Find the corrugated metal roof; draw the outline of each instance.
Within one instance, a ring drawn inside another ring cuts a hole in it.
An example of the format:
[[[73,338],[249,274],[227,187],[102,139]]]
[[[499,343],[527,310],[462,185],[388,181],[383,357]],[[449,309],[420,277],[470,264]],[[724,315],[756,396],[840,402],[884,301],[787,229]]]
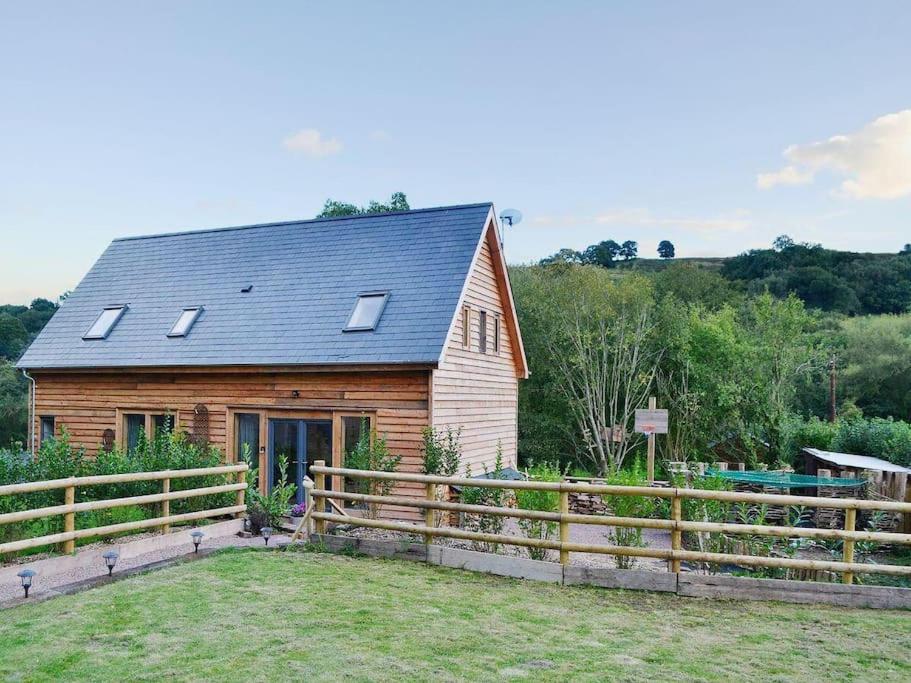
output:
[[[824,451],[807,447],[802,450],[821,460],[843,467],[861,470],[865,469],[889,472],[896,472],[911,473],[911,469],[906,468],[875,457]]]
[[[67,368],[229,365],[272,365],[437,363],[492,204],[485,203],[384,214],[271,224],[121,239],[112,243],[21,358],[19,368]],[[389,301],[374,331],[343,332],[358,294],[369,291],[389,291]],[[105,340],[83,340],[83,336],[105,306],[127,303],[128,309]],[[201,305],[204,310],[188,336],[174,339],[167,336],[182,308]],[[253,290],[240,293],[249,284]]]

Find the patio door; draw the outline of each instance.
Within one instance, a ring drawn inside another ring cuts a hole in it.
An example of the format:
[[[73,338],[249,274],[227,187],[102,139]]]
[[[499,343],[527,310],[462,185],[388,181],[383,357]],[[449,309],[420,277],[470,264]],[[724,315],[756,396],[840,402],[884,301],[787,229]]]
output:
[[[330,465],[332,461],[332,422],[327,420],[270,419],[268,432],[269,490],[284,477],[297,486],[294,502],[301,503],[304,499],[303,481],[305,476],[313,477],[309,472],[309,467],[317,460],[323,460]],[[332,477],[326,477],[328,486]],[[282,463],[285,468],[282,472]]]

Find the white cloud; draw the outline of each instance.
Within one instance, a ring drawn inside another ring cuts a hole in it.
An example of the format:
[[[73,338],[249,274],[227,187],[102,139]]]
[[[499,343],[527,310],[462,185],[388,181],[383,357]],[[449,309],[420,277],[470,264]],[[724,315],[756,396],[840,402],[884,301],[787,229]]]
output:
[[[706,234],[730,232],[742,232],[751,226],[747,212],[741,209],[730,213],[712,217],[661,217],[653,215],[648,209],[640,208],[613,209],[593,216],[572,215],[558,216],[541,215],[531,219],[534,224],[545,226],[566,226],[582,223],[591,223],[603,225],[617,225],[641,227],[675,228],[675,227]]]
[[[342,144],[337,138],[324,138],[318,129],[303,129],[283,140],[282,144],[284,148],[290,151],[303,154],[315,158],[325,157],[339,153],[342,148]]]
[[[853,134],[835,136],[823,141],[788,147],[783,154],[789,164],[777,172],[758,174],[757,185],[760,189],[768,189],[781,184],[791,185],[810,183],[819,171],[829,170],[844,176],[837,194],[856,199],[876,198],[891,199],[911,195],[911,109],[879,117]]]

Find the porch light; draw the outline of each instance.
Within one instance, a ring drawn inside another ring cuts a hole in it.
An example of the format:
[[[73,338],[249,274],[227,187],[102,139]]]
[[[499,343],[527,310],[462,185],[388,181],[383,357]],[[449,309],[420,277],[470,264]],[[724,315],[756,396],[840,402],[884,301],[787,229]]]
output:
[[[266,526],[261,528],[261,533],[266,545],[268,545],[270,536],[272,535],[272,527]]]
[[[21,584],[24,590],[24,597],[28,598],[30,588],[33,581],[33,577],[37,574],[34,570],[26,568],[20,571],[17,575],[21,580]]]
[[[195,530],[190,533],[194,546],[194,552],[198,554],[198,549],[204,535],[203,531]]]
[[[109,576],[111,576],[114,568],[119,558],[119,552],[112,550],[106,552],[102,555],[109,572]]]

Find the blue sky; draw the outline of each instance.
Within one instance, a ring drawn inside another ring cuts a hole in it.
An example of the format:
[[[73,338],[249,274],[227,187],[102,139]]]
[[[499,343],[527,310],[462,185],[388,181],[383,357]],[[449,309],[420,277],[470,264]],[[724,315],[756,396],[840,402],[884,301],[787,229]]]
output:
[[[894,252],[911,239],[911,7],[906,3],[771,2],[767,3],[426,2],[250,3],[209,2],[87,3],[0,2],[0,302],[22,303],[73,288],[112,238],[116,236],[313,217],[327,197],[362,203],[404,190],[414,207],[494,200],[498,209],[519,208],[526,220],[506,237],[509,261],[524,262],[605,239],[637,239],[641,255],[653,255],[658,240],[672,239],[679,255],[726,255],[769,244],[778,233],[839,248]]]

